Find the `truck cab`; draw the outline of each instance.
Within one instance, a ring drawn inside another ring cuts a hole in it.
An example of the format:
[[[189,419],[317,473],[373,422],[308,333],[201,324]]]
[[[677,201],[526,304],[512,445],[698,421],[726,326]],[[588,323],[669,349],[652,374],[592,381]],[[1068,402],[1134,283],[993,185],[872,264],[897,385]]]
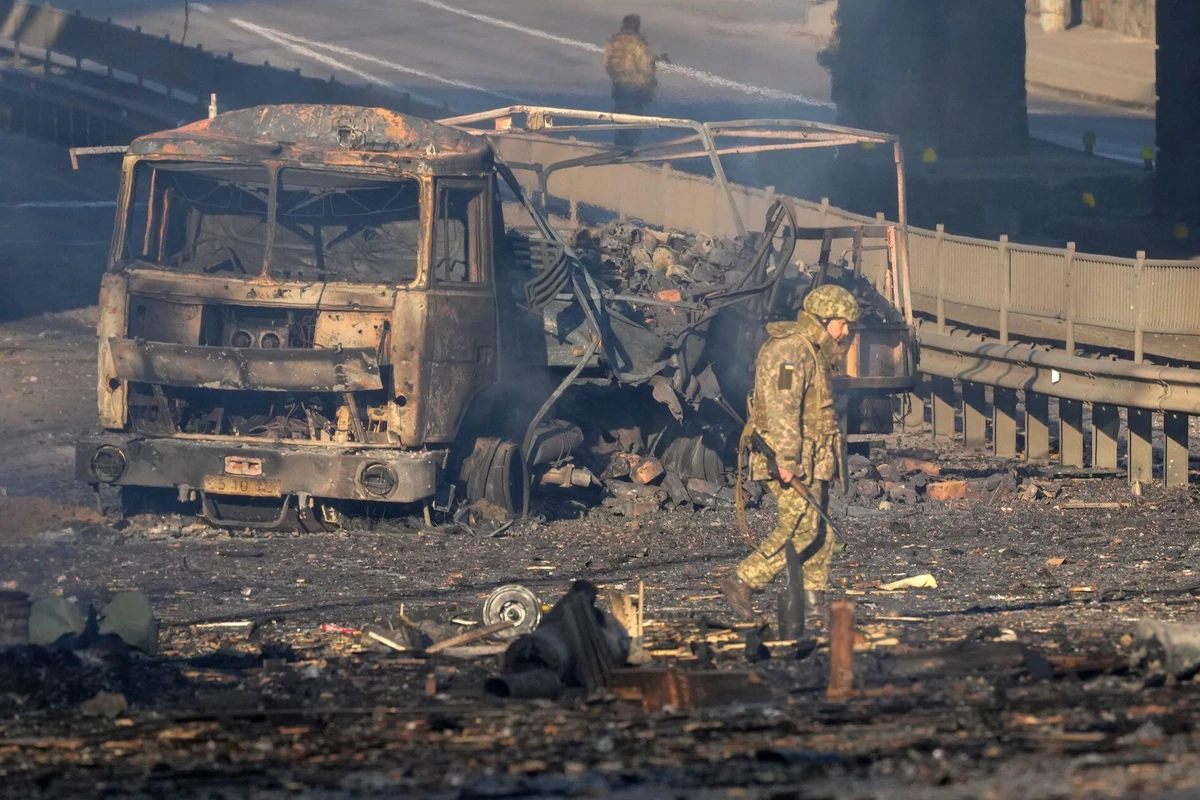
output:
[[[500,379],[501,369],[493,254],[494,181],[491,149],[486,142],[435,123],[381,110],[339,106],[275,106],[236,111],[135,140],[124,155],[112,245],[100,297],[98,396],[101,433],[78,442],[77,477],[92,484],[167,489],[215,522],[271,524],[289,515],[312,522],[320,499],[412,503],[432,496],[471,399]]]

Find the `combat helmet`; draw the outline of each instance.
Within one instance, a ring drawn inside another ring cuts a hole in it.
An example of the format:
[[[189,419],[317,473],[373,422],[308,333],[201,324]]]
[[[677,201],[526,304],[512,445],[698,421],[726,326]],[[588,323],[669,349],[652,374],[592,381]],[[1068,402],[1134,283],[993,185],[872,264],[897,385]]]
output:
[[[803,303],[803,311],[821,320],[827,320],[839,318],[846,319],[849,323],[857,322],[859,318],[859,307],[857,301],[851,293],[840,286],[832,284],[825,284],[814,289],[808,293]]]

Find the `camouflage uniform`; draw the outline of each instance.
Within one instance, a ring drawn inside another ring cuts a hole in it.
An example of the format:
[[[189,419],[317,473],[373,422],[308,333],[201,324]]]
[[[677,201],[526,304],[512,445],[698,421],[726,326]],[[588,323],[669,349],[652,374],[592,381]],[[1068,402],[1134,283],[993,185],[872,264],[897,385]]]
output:
[[[638,31],[623,29],[608,39],[605,48],[605,66],[613,85],[613,96],[616,101],[618,89],[627,93],[643,96],[646,103],[652,98],[657,85],[656,74],[656,58],[647,41]]]
[[[832,367],[842,359],[842,350],[817,317],[803,311],[796,322],[777,322],[767,325],[768,339],[758,354],[749,423],[776,453],[778,466],[793,473],[824,506],[827,500],[828,483],[840,474],[841,432],[830,387]],[[737,578],[753,591],[765,587],[786,565],[786,546],[790,540],[804,561],[805,590],[822,591],[826,587],[834,543],[816,512],[799,492],[785,485],[768,468],[767,456],[756,451],[751,458],[751,479],[765,481],[778,503],[778,526],[737,568]]]

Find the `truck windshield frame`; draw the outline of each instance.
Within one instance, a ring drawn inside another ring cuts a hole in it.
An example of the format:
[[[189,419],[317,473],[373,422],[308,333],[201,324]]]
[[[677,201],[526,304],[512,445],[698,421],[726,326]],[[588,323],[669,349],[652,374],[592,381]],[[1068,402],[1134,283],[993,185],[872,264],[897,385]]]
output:
[[[337,282],[410,288],[418,286],[428,260],[429,180],[418,176],[383,176],[367,172],[325,169],[292,164],[242,164],[213,160],[129,159],[123,172],[123,190],[109,268],[143,267],[185,274],[274,281]]]

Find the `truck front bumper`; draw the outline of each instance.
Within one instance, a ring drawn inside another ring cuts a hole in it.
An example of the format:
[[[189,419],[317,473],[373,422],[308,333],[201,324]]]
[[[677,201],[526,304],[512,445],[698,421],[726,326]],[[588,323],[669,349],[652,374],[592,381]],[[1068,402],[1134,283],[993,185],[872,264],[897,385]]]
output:
[[[331,445],[293,445],[273,442],[261,444],[211,438],[153,437],[115,433],[107,433],[78,440],[76,450],[76,479],[91,484],[169,488],[203,491],[207,480],[230,477],[225,467],[232,462],[257,464],[255,477],[277,489],[280,496],[306,495],[318,498],[403,503],[415,502],[434,495],[439,467],[444,463],[446,451],[418,451]]]

